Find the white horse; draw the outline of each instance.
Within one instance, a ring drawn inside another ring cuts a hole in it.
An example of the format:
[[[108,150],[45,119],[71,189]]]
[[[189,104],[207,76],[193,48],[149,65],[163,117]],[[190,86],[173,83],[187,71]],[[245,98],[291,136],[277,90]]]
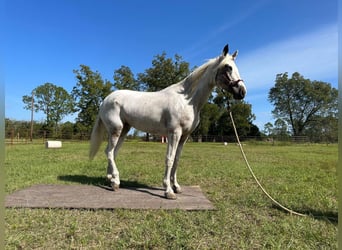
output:
[[[183,146],[191,132],[195,129],[199,122],[200,110],[207,101],[214,87],[217,86],[231,93],[235,99],[243,99],[246,94],[246,88],[243,81],[240,77],[238,70],[234,61],[237,55],[237,50],[232,55],[228,54],[228,44],[223,49],[222,55],[209,61],[198,68],[183,80],[160,91],[156,92],[142,92],[126,90],[117,90],[106,97],[101,105],[97,119],[91,135],[90,159],[94,158],[101,144],[105,130],[108,132],[108,144],[105,151],[108,160],[107,177],[111,184],[113,190],[118,190],[120,183],[119,173],[115,161],[116,157],[126,135],[131,127],[154,134],[167,135],[168,143],[165,163],[166,165],[163,183],[165,190],[165,197],[169,199],[176,199],[175,193],[181,193],[181,188],[176,178],[177,167]]]

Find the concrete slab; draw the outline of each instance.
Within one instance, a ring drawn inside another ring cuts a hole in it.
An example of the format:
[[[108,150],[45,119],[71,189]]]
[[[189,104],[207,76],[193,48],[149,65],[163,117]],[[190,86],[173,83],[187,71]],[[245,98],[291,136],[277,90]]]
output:
[[[20,207],[31,208],[57,208],[80,209],[113,209],[117,208],[134,209],[169,209],[192,210],[211,210],[215,209],[211,202],[203,194],[199,186],[182,186],[183,193],[177,195],[177,200],[168,200],[164,198],[164,189],[151,187],[133,187],[121,188],[117,193],[104,186],[81,185],[34,185],[34,186],[21,190],[15,192],[5,197],[5,207],[9,207],[16,208]]]

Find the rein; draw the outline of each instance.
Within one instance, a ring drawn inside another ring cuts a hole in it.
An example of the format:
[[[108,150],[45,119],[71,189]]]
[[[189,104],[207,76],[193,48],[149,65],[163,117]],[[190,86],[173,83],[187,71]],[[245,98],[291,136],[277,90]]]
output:
[[[232,120],[233,128],[235,133],[236,139],[238,143],[240,150],[245,161],[247,167],[252,176],[265,195],[275,204],[282,209],[292,214],[300,216],[307,216],[306,214],[300,213],[292,210],[284,206],[274,199],[265,189],[261,184],[256,176],[253,171],[248,161],[241,144],[234,121],[232,113],[230,109],[230,106],[228,101],[228,103],[227,110],[230,116],[231,122]],[[241,80],[236,80],[239,81]]]

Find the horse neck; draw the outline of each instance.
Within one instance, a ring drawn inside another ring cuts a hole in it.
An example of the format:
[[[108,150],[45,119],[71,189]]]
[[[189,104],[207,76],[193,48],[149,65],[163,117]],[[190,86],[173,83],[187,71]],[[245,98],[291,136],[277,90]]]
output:
[[[191,104],[195,107],[198,112],[207,101],[215,85],[211,67],[209,63],[206,65],[202,66],[193,72],[189,77],[184,80],[184,88],[187,98]]]

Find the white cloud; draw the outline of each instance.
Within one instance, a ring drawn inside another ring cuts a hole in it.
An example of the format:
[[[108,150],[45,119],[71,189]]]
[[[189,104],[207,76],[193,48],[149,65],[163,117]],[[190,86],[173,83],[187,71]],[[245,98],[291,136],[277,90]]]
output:
[[[337,25],[330,25],[306,34],[291,38],[284,41],[277,42],[258,49],[246,55],[241,55],[237,62],[241,76],[245,81],[249,89],[264,88],[269,87],[274,84],[276,74],[287,72],[291,74],[296,71],[303,75],[306,78],[313,80],[337,79],[337,61],[338,45],[337,41],[338,35]]]

